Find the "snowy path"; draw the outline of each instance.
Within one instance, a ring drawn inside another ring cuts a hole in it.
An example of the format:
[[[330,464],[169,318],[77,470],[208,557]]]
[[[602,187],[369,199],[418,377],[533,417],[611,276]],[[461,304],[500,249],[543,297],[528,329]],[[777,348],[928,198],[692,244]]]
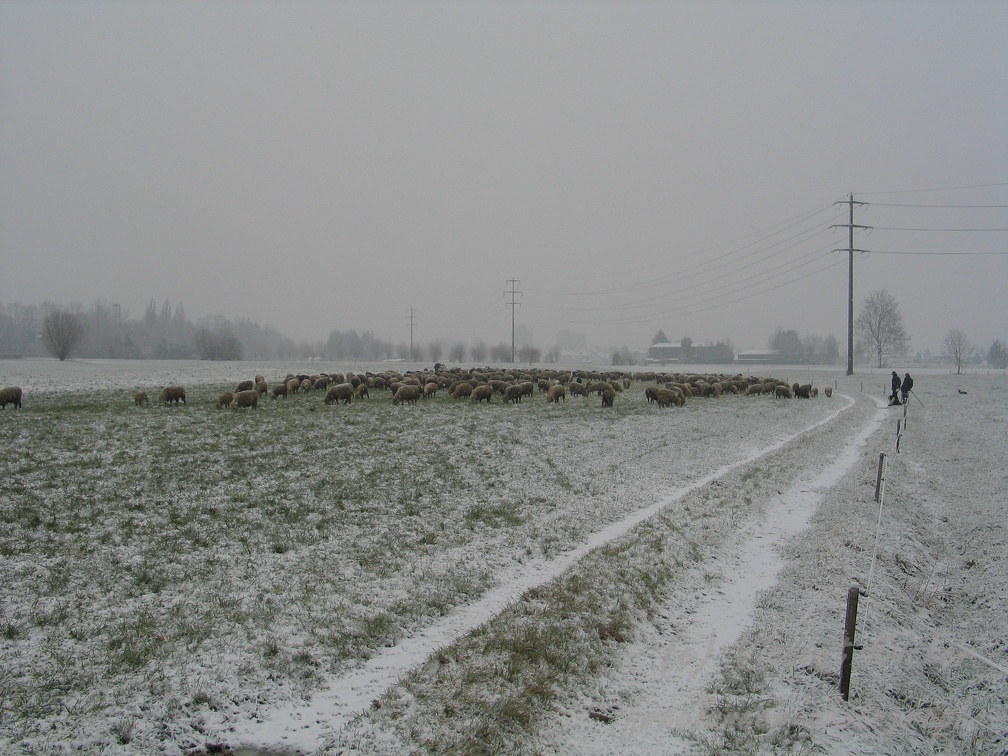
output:
[[[829,423],[854,404],[854,398],[837,395],[846,403],[818,422],[731,463],[594,534],[585,544],[555,559],[530,562],[502,576],[499,585],[480,600],[458,610],[396,646],[383,651],[357,669],[331,681],[330,686],[309,701],[289,701],[268,712],[263,719],[236,723],[234,738],[247,745],[279,747],[311,752],[343,727],[411,669],[437,650],[495,616],[511,601],[532,588],[549,582],[596,548],[618,538],[671,503],[738,468],[777,451],[802,434]],[[828,487],[851,468],[864,441],[879,427],[885,414],[881,410],[815,480],[796,483],[792,489],[769,504],[765,521],[749,524],[744,544],[733,546],[727,564],[731,564],[730,574],[715,595],[708,596],[691,617],[689,633],[640,655],[641,669],[665,677],[654,688],[653,701],[643,702],[634,716],[621,719],[619,727],[605,728],[615,738],[608,747],[599,741],[600,752],[611,752],[612,743],[630,744],[651,729],[644,720],[656,718],[667,732],[670,720],[676,726],[688,726],[689,713],[682,713],[682,692],[702,684],[709,675],[719,650],[737,638],[753,610],[753,572],[760,572],[759,588],[771,586],[780,567],[774,546],[787,535],[803,528],[819,499],[815,492]],[[734,632],[719,635],[719,628],[729,627]],[[664,710],[669,701],[676,707],[674,712]]]
[[[674,730],[692,730],[704,722],[705,692],[716,670],[721,651],[738,640],[751,622],[758,592],[772,587],[783,564],[778,549],[787,537],[804,530],[826,492],[854,467],[866,442],[881,426],[887,415],[882,404],[873,416],[837,454],[833,462],[809,479],[796,481],[787,491],[769,501],[764,516],[753,519],[714,561],[723,566],[723,580],[695,597],[689,612],[689,622],[686,626],[669,624],[662,633],[637,646],[627,656],[627,669],[620,675],[639,693],[614,721],[602,726],[586,718],[570,719],[563,728],[549,738],[553,744],[577,741],[580,753],[685,753],[697,745],[674,735]],[[591,737],[585,737],[584,729],[591,728]],[[625,688],[611,680],[614,688]]]

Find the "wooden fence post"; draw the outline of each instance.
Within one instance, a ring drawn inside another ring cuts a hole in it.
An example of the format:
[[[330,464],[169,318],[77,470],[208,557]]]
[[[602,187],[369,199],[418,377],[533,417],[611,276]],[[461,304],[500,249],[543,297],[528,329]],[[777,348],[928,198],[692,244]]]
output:
[[[853,586],[848,590],[840,677],[840,691],[844,701],[849,701],[850,681],[852,667],[853,653],[855,649],[855,635],[858,601],[860,590],[858,586]]]
[[[877,477],[875,491],[875,501],[880,503],[881,497],[880,499],[884,477],[884,472],[887,455],[883,452],[881,452],[879,458]]]

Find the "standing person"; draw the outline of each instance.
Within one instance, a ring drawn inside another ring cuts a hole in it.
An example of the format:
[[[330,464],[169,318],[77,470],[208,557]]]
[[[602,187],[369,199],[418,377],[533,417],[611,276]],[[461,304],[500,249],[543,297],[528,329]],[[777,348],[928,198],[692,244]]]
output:
[[[891,387],[890,404],[898,403],[898,398],[901,386],[901,381],[896,371],[893,371],[891,375]]]
[[[901,385],[901,397],[904,404],[906,403],[913,386],[913,380],[907,371]]]

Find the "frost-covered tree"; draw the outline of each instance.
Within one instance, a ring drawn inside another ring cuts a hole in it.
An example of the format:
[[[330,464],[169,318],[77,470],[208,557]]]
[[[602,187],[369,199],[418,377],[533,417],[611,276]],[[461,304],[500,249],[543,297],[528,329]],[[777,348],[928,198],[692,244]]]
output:
[[[963,363],[971,357],[973,352],[973,347],[965,333],[961,329],[955,328],[946,333],[943,341],[944,353],[957,368],[957,374],[961,374],[961,370]]]
[[[1008,349],[1002,341],[995,339],[992,344],[988,352],[987,359],[988,365],[997,369],[1008,369]]]
[[[878,368],[882,367],[883,357],[903,355],[907,352],[910,338],[906,330],[898,303],[894,297],[883,288],[872,293],[863,301],[855,323],[861,342],[866,351],[871,350],[876,357]]]
[[[80,344],[84,337],[85,331],[82,321],[76,314],[62,310],[54,310],[46,314],[43,325],[43,334],[46,345],[50,352],[61,361],[65,361]]]

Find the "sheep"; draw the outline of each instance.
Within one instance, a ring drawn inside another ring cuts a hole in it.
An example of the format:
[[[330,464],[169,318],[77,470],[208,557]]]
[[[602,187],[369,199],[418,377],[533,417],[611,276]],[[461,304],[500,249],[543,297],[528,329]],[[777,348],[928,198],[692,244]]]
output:
[[[266,396],[268,392],[268,388],[267,383],[263,380],[257,380],[255,384],[255,390],[262,396]]]
[[[786,385],[782,384],[775,387],[775,398],[791,399],[793,395],[792,390]]]
[[[505,400],[516,404],[520,402],[524,394],[524,390],[521,384],[511,384],[505,389],[504,398]]]
[[[215,404],[216,408],[220,409],[229,407],[231,404],[234,396],[231,392],[225,391],[220,395]]]
[[[253,389],[235,392],[229,407],[233,410],[244,407],[249,407],[254,411],[257,407],[259,393]]]
[[[450,391],[453,398],[458,399],[467,398],[471,395],[473,388],[472,384],[467,381],[461,381],[453,386]]]
[[[589,392],[588,391],[584,384],[575,381],[569,383],[570,396],[587,396]]]
[[[566,390],[564,386],[560,384],[555,384],[550,386],[547,392],[547,402],[558,403],[562,400],[565,402],[566,398]]]
[[[329,385],[329,378],[326,376],[320,377],[314,380],[312,384],[312,390],[318,391],[323,390]],[[343,383],[337,385],[344,385]],[[350,384],[344,384],[349,386]],[[351,388],[352,391],[352,385]]]
[[[600,391],[602,399],[602,407],[612,407],[614,402],[615,392],[611,386],[607,386]]]
[[[300,380],[300,390],[304,393],[308,393],[312,390],[314,383],[310,377],[306,377]]]
[[[470,396],[470,402],[477,403],[484,401],[489,404],[493,393],[493,387],[488,384],[482,384],[472,389]]]
[[[13,386],[0,389],[0,408],[5,408],[8,403],[13,404],[15,408],[22,408],[22,397],[23,393],[21,387]]]
[[[832,397],[833,390],[832,387],[825,387],[824,390],[824,395],[828,398]]]
[[[240,392],[248,390],[252,390],[254,387],[254,382],[251,380],[246,380],[239,382],[236,388],[236,392]]]
[[[145,391],[139,391],[135,393],[134,398],[135,405],[149,405],[149,397]]]
[[[402,384],[396,391],[393,397],[393,404],[410,403],[416,403],[420,396],[421,390],[418,385],[410,384]]]
[[[300,390],[301,386],[301,381],[297,377],[293,377],[288,379],[286,383],[286,395],[295,394]]]
[[[422,394],[425,399],[436,397],[436,394],[440,387],[439,383],[432,380],[424,384]]]
[[[282,396],[282,397],[286,398],[288,389],[286,383],[282,383],[278,385],[275,385],[273,389],[272,394],[273,399],[276,399]]]
[[[792,386],[795,397],[799,398],[810,399],[812,387],[811,384],[798,385],[797,383]]]
[[[257,374],[254,379],[255,384],[263,383],[267,382],[264,376],[260,374]]]
[[[186,403],[186,396],[184,387],[180,386],[168,386],[163,389],[160,398],[160,403],[166,405],[170,403],[178,404],[179,402]]]
[[[366,383],[361,380],[356,386],[354,392],[354,398],[360,399],[363,398],[369,398],[369,391],[368,387]]]
[[[349,383],[341,383],[330,388],[326,395],[324,401],[326,405],[337,403],[341,400],[345,405],[350,403],[354,393],[353,385]]]

